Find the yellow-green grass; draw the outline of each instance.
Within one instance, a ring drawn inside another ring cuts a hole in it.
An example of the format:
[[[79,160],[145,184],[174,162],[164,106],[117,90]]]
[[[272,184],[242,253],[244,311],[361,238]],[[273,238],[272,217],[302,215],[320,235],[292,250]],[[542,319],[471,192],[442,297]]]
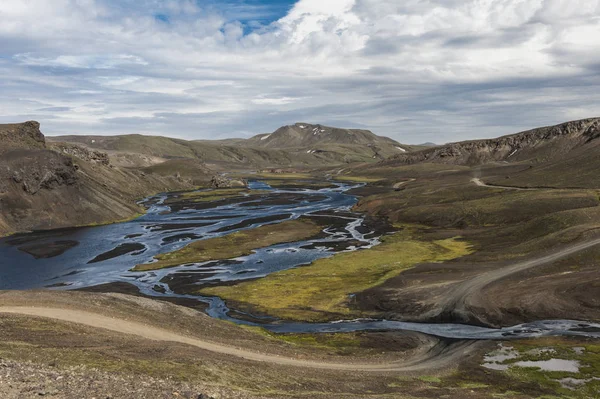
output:
[[[357,182],[370,183],[377,182],[382,180],[386,180],[382,177],[376,177],[356,176],[334,176],[334,180],[340,181]]]
[[[265,178],[282,179],[309,179],[313,178],[313,176],[307,173],[274,173],[263,172],[251,176],[256,177]]]
[[[514,358],[506,360],[501,363],[511,366],[507,371],[496,371],[516,382],[515,386],[525,383],[534,383],[545,389],[556,393],[556,397],[565,398],[583,399],[600,397],[600,380],[595,379],[600,375],[600,345],[592,340],[582,340],[575,338],[551,337],[540,338],[513,342],[504,345],[512,348],[519,354]],[[553,359],[560,359],[580,362],[578,372],[554,371],[543,370],[538,367],[519,367],[514,364],[521,361],[546,361]],[[568,388],[562,385],[560,379],[571,378],[579,382]]]
[[[354,332],[346,333],[338,333],[296,334],[292,333],[286,334],[278,334],[270,332],[260,327],[250,326],[240,326],[243,328],[275,341],[282,341],[294,347],[315,349],[330,352],[334,352],[338,354],[348,354],[358,352],[369,352],[370,348],[361,348],[362,344],[362,339],[359,333]]]
[[[469,244],[458,237],[435,241],[424,241],[416,237],[413,228],[407,228],[400,232],[382,239],[382,244],[371,249],[339,254],[329,258],[317,260],[310,265],[275,273],[258,280],[225,287],[213,287],[202,289],[200,294],[215,295],[270,315],[290,320],[298,320],[321,321],[336,317],[359,315],[349,308],[349,295],[377,286],[406,270],[420,263],[445,261],[469,254],[473,251]]]
[[[181,195],[182,198],[189,199],[195,202],[207,202],[243,196],[252,194],[253,191],[243,188],[227,188],[225,189],[214,189],[208,190],[187,192]],[[176,199],[172,200],[176,202]]]
[[[184,264],[205,262],[214,260],[229,259],[250,254],[253,250],[281,243],[298,241],[306,239],[319,233],[323,228],[311,220],[294,220],[277,224],[262,226],[255,229],[233,233],[225,236],[193,242],[185,247],[176,251],[155,256],[156,262],[148,264],[141,264],[134,267],[132,271],[144,271],[155,270],[177,266]]]
[[[332,188],[337,187],[336,185],[326,181],[319,181],[303,180],[293,181],[282,179],[279,180],[275,179],[262,179],[260,180],[272,187],[276,187],[283,186],[288,187],[311,188],[315,189],[326,188]]]

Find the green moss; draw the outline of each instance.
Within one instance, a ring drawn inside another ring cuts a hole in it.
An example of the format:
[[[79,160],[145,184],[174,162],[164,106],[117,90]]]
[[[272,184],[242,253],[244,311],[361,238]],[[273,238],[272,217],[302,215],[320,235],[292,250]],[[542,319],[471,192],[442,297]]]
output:
[[[328,182],[324,182],[309,180],[296,180],[274,179],[265,179],[261,180],[270,186],[276,188],[282,187],[305,188],[313,189],[334,188],[338,186]]]
[[[442,382],[441,378],[433,376],[420,376],[422,377],[418,377],[418,379],[424,382],[433,383],[440,383]]]
[[[253,332],[269,339],[285,343],[295,347],[304,348],[316,349],[341,355],[353,354],[357,352],[371,351],[370,350],[361,348],[362,340],[359,333],[335,333],[327,334],[323,333],[315,334],[278,334],[270,332],[260,327],[248,326],[239,326],[245,329]]]
[[[489,387],[489,385],[481,383],[477,383],[473,382],[474,383],[469,382],[465,382],[463,383],[459,383],[459,386],[464,389],[484,389]]]
[[[281,179],[309,179],[313,177],[313,176],[307,173],[272,173],[262,172],[264,173],[259,173],[255,175],[252,176],[257,177],[266,178]]]
[[[255,229],[233,233],[226,236],[193,242],[185,247],[176,251],[156,256],[156,262],[148,264],[139,264],[132,271],[141,271],[156,270],[191,263],[198,263],[214,260],[229,259],[250,254],[254,249],[261,248],[281,243],[299,241],[316,235],[321,231],[321,227],[313,221],[307,220],[294,220],[271,225],[266,225]]]
[[[346,317],[358,313],[350,309],[350,294],[357,293],[382,283],[419,263],[445,261],[471,253],[470,244],[457,238],[434,241],[423,241],[413,236],[413,229],[405,229],[403,232],[382,238],[382,244],[371,249],[339,254],[329,258],[317,260],[310,265],[272,274],[262,279],[225,287],[212,287],[201,290],[200,294],[220,296],[225,299],[248,305],[252,308],[271,315],[290,320],[324,320],[341,315]]]
[[[385,179],[377,177],[355,176],[349,176],[339,175],[334,177],[334,180],[340,181],[355,182],[361,182],[368,183],[377,182]]]
[[[581,341],[565,338],[542,338],[513,342],[509,345],[519,354],[515,358],[504,361],[503,364],[511,366],[505,371],[490,371],[490,373],[508,377],[514,386],[538,386],[540,391],[555,392],[555,397],[581,399],[600,397],[600,381],[595,380],[600,374],[600,344],[593,341]],[[537,367],[521,367],[514,364],[523,361],[545,361],[552,359],[574,360],[580,362],[579,372],[547,371]],[[583,383],[567,389],[561,385],[560,380],[566,378],[580,379]],[[459,384],[463,385],[470,382],[466,381]],[[578,351],[574,348],[584,348]],[[553,397],[547,395],[539,397]]]
[[[184,193],[178,198],[173,198],[166,201],[166,204],[177,202],[182,198],[187,200],[191,200],[195,202],[208,202],[221,200],[230,198],[241,197],[254,194],[261,193],[256,191],[249,190],[245,188],[225,188],[223,189],[211,189],[199,191],[192,191]]]

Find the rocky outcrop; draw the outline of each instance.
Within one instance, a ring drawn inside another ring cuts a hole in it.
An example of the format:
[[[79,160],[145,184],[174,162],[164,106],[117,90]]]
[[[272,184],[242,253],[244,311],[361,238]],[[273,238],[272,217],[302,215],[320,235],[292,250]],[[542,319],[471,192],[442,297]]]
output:
[[[3,155],[3,162],[0,163],[0,189],[7,190],[7,185],[12,183],[18,185],[26,194],[34,195],[43,189],[50,190],[55,189],[61,186],[76,184],[78,179],[77,170],[71,159],[49,150],[18,150]]]
[[[108,154],[104,152],[89,150],[83,147],[71,144],[65,143],[51,143],[51,148],[55,150],[71,157],[77,158],[88,162],[101,164],[106,166],[110,165],[110,160]]]
[[[222,175],[216,175],[211,178],[210,187],[215,188],[220,188],[243,187],[248,187],[248,182],[243,179],[231,179],[226,177]]]
[[[397,155],[383,162],[388,165],[399,164],[412,164],[421,162],[444,163],[462,165],[478,165],[490,162],[507,161],[520,161],[539,158],[546,159],[559,156],[600,137],[600,118],[594,118],[569,122],[554,126],[535,129],[516,134],[493,139],[458,142],[411,153],[405,153]]]
[[[17,149],[42,149],[46,147],[45,139],[40,130],[40,123],[33,121],[28,121],[28,122],[17,124],[8,124],[0,125],[0,155]]]

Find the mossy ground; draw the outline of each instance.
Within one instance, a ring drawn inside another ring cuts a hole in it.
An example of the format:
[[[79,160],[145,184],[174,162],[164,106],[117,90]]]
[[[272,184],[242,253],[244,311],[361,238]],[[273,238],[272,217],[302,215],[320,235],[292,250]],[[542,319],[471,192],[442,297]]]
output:
[[[225,188],[223,189],[213,189],[198,191],[194,191],[188,192],[181,194],[180,198],[175,198],[171,201],[177,201],[181,198],[195,202],[206,202],[217,201],[225,199],[247,196],[248,195],[257,194],[257,191],[249,190],[245,188]],[[166,202],[168,205],[169,201]]]
[[[355,182],[372,183],[384,180],[383,178],[374,177],[358,176],[354,176],[338,175],[333,177],[334,180],[348,182]]]
[[[337,186],[329,182],[310,180],[272,179],[260,179],[265,183],[274,188],[294,188],[303,189],[301,188],[312,189],[335,188]]]
[[[356,333],[306,334],[276,334],[259,327],[243,326],[243,328],[266,337],[273,340],[282,341],[300,349],[315,349],[329,353],[333,353],[339,355],[356,355],[365,354],[365,352],[372,352],[368,349],[362,348],[363,338],[364,334]]]
[[[427,241],[419,239],[415,228],[405,227],[401,232],[382,238],[382,244],[371,249],[339,254],[329,258],[317,260],[309,266],[301,267],[272,274],[262,279],[225,287],[213,287],[202,289],[200,293],[219,296],[267,314],[290,320],[316,321],[356,315],[356,311],[351,308],[352,301],[351,295],[378,285],[419,263],[445,261],[469,254],[471,250],[469,244],[458,237],[441,240]]]
[[[214,260],[229,259],[250,254],[254,249],[261,248],[281,243],[299,241],[316,235],[321,232],[322,227],[310,220],[293,220],[276,224],[262,226],[251,230],[237,232],[221,237],[213,238],[194,242],[176,251],[164,254],[157,255],[154,263],[137,265],[133,270],[140,271],[156,270],[191,263],[198,263]]]
[[[577,338],[549,337],[502,343],[503,347],[509,347],[518,353],[516,357],[500,362],[510,367],[506,370],[491,370],[475,365],[463,366],[456,372],[450,375],[442,377],[437,386],[446,388],[457,387],[482,391],[493,392],[504,397],[522,397],[522,395],[539,399],[561,398],[580,399],[600,398],[600,345],[597,341]],[[514,364],[523,361],[543,361],[552,359],[573,360],[580,362],[579,372],[549,371],[542,370],[538,367],[519,367]],[[566,378],[570,378],[580,381],[580,384],[565,386],[559,381]],[[497,351],[491,350],[488,354],[493,354]]]
[[[600,342],[586,342],[576,343],[567,339],[557,338],[545,338],[540,340],[529,340],[509,344],[519,352],[518,358],[508,360],[504,363],[510,365],[522,361],[543,361],[553,359],[573,360],[579,362],[580,367],[578,372],[553,371],[546,371],[536,367],[510,367],[507,373],[513,378],[523,381],[534,381],[540,385],[556,391],[558,397],[564,397],[581,399],[588,398],[600,398]],[[572,378],[583,382],[580,385],[565,387],[559,381],[565,378]],[[540,348],[549,350],[535,351]]]
[[[264,178],[279,179],[277,180],[286,179],[296,180],[303,179],[309,179],[313,177],[311,174],[305,173],[272,173],[263,172],[251,176],[255,177]]]

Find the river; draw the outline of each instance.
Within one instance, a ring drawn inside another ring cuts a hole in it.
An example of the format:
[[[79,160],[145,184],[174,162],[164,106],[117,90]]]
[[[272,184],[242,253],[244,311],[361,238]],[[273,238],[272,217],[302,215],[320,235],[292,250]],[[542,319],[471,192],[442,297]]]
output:
[[[174,287],[175,281],[194,286],[225,283],[263,277],[275,272],[309,264],[315,260],[344,251],[362,250],[379,244],[379,237],[386,231],[378,231],[361,215],[350,211],[358,199],[346,192],[357,186],[341,182],[325,188],[274,189],[261,181],[252,181],[249,186],[255,193],[262,189],[264,195],[189,207],[176,207],[165,205],[166,200],[178,193],[162,194],[144,200],[148,213],[133,221],[103,226],[65,229],[17,235],[0,240],[0,289],[5,290],[46,288],[58,290],[77,289],[111,283],[128,283],[136,286],[140,292],[148,296],[184,298],[207,303],[206,313],[212,317],[249,325],[258,325],[277,333],[296,332],[300,333],[387,330],[410,330],[445,338],[464,339],[507,339],[551,335],[567,335],[600,337],[600,325],[586,322],[565,320],[540,321],[502,329],[494,329],[458,324],[432,324],[366,319],[325,323],[293,323],[250,315],[243,320],[230,316],[231,311],[220,298],[192,295]],[[250,255],[228,260],[183,265],[178,267],[146,272],[130,271],[137,264],[151,262],[155,255],[177,250],[192,241],[216,237],[238,231],[299,218],[304,216],[325,217],[336,222],[315,239],[260,248]]]

